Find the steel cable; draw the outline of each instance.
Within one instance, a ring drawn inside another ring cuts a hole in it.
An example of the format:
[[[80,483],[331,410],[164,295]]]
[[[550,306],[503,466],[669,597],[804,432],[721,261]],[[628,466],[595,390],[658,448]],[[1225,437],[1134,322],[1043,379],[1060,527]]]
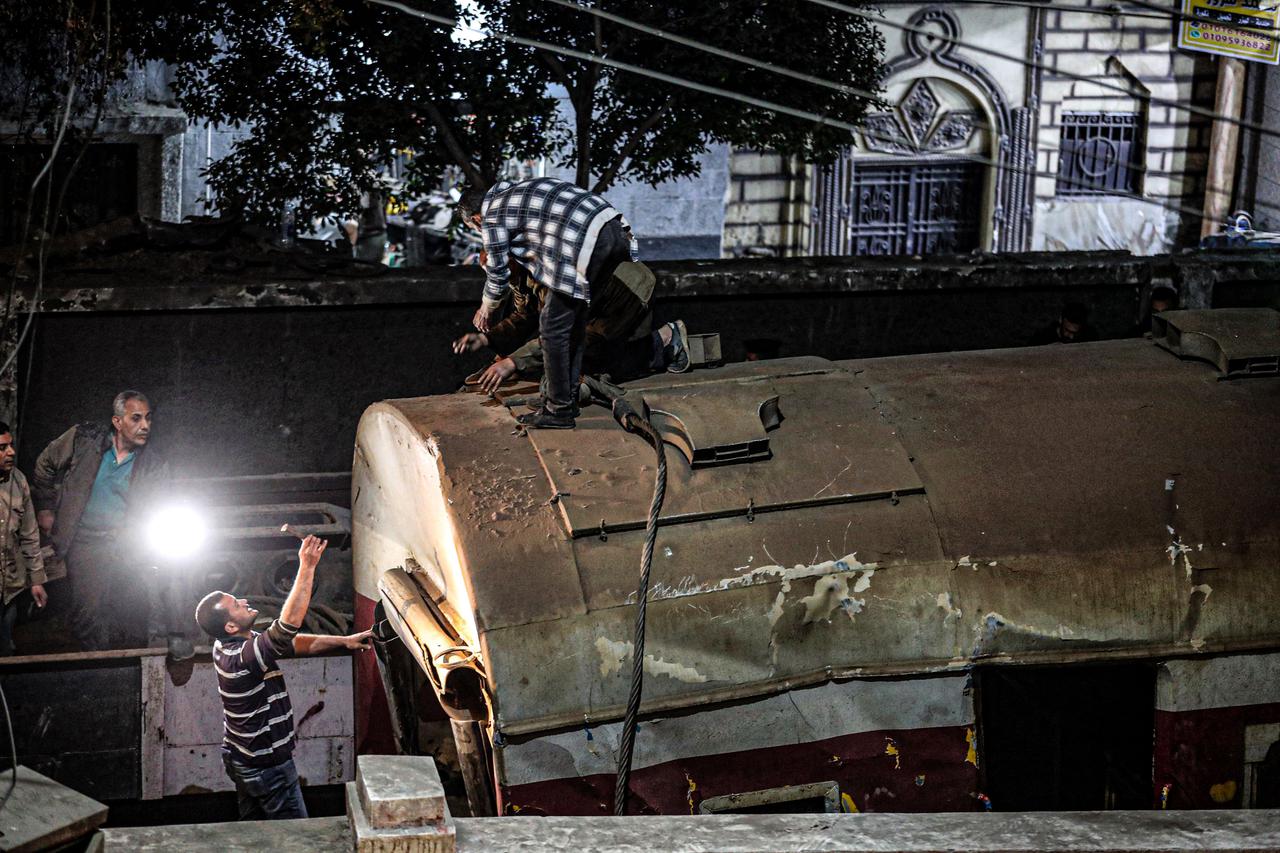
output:
[[[612,409],[615,420],[627,430],[643,437],[655,450],[657,461],[654,489],[646,525],[646,536],[642,552],[640,577],[637,592],[637,607],[633,648],[633,663],[630,690],[618,749],[614,804],[614,815],[619,816],[626,815],[629,781],[634,749],[634,743],[643,686],[643,674],[647,604],[651,568],[660,514],[665,496],[667,469],[665,446],[660,434],[645,417],[638,413],[622,398],[613,399]]]

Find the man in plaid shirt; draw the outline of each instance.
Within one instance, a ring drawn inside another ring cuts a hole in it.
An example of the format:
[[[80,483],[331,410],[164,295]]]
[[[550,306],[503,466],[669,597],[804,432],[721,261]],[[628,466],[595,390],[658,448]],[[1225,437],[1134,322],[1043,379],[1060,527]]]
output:
[[[458,203],[463,220],[482,231],[484,241],[486,282],[482,304],[473,318],[479,332],[487,334],[510,290],[508,259],[514,259],[539,283],[547,288],[547,297],[538,320],[547,390],[540,409],[517,419],[531,428],[572,429],[578,412],[577,387],[581,372],[588,307],[594,289],[604,285],[621,262],[635,259],[629,227],[622,215],[600,196],[567,182],[548,177],[515,183],[503,180],[487,191],[470,187]]]

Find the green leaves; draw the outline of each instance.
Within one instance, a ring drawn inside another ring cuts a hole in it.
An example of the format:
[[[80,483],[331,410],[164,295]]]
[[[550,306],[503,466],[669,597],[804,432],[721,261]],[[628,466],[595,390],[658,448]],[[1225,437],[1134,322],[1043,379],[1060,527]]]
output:
[[[492,182],[508,159],[550,158],[574,169],[583,184],[603,192],[616,183],[639,180],[652,184],[698,173],[700,155],[713,143],[774,149],[812,159],[827,159],[850,140],[847,132],[497,38],[493,33],[534,38],[849,122],[863,118],[866,99],[734,62],[629,26],[541,0],[413,0],[419,9],[453,19],[478,19],[489,38],[467,38],[397,10],[356,0],[114,0],[108,23],[105,0],[84,0],[82,5],[32,0],[0,3],[0,51],[24,87],[0,106],[49,126],[70,78],[84,94],[76,106],[83,111],[106,98],[131,64],[158,59],[173,67],[172,96],[193,121],[248,129],[248,135],[207,172],[222,209],[273,224],[289,204],[299,219],[357,212],[360,193],[378,187],[378,168],[397,151],[413,151],[407,176],[410,191],[435,185],[446,167],[460,167],[473,181]],[[645,26],[862,89],[875,90],[884,44],[868,22],[808,4],[773,0],[714,0],[704,3],[598,0],[596,7]]]

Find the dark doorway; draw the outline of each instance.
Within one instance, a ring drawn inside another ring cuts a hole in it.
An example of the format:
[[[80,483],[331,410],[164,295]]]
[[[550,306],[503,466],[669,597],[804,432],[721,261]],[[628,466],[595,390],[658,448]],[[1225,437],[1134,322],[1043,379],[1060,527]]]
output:
[[[981,669],[976,673],[983,783],[995,811],[1146,809],[1151,808],[1155,669],[1148,665],[1037,668],[1007,667]]]
[[[76,166],[57,220],[49,229],[56,234],[74,231],[120,217],[137,215],[138,209],[138,145],[122,143],[93,143],[82,151],[78,145],[65,145],[60,149],[51,173],[55,201],[72,165]],[[21,240],[26,220],[26,206],[32,182],[43,168],[53,150],[52,146],[35,144],[0,145],[0,245],[15,244]],[[32,228],[40,228],[43,194],[38,194]]]

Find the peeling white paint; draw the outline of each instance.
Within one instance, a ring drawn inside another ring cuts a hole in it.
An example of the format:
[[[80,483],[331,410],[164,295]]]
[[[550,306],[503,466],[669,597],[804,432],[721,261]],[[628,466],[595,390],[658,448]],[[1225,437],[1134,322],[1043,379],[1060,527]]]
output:
[[[948,592],[938,593],[936,600],[937,605],[944,613],[944,623],[949,620],[954,619],[959,619],[963,614],[962,610],[954,606],[952,595]]]
[[[838,575],[827,575],[819,579],[815,584],[813,594],[804,597],[799,601],[804,607],[804,614],[801,624],[808,624],[824,619],[829,621],[832,612],[845,600],[850,598],[847,579]]]
[[[615,641],[605,637],[598,637],[595,644],[601,660],[600,671],[602,677],[607,677],[621,672],[625,662],[633,658],[634,644],[629,641]],[[647,674],[655,676],[666,676],[685,683],[703,683],[709,681],[708,677],[700,673],[693,667],[675,662],[670,662],[646,653],[644,661],[644,670]]]
[[[878,567],[877,563],[864,563],[858,560],[854,552],[840,558],[807,564],[797,564],[789,569],[776,564],[751,569],[749,565],[735,567],[734,571],[741,574],[707,583],[697,583],[694,576],[687,576],[674,585],[658,583],[652,587],[649,600],[654,601],[722,591],[764,583],[775,579],[781,582],[780,598],[789,592],[791,582],[800,579],[835,574],[865,573],[856,583],[853,592],[859,592],[869,588],[871,576]],[[776,600],[770,611],[771,623],[775,623],[780,615],[782,600]],[[636,597],[633,593],[626,599],[626,603],[634,603]]]
[[[1191,546],[1183,544],[1178,537],[1174,533],[1175,537],[1170,545],[1165,549],[1170,561],[1171,565],[1176,565],[1178,558],[1181,557],[1183,561],[1186,577],[1190,582],[1193,572],[1193,567],[1189,555],[1193,550]],[[1172,527],[1170,529],[1171,535],[1173,532]]]

